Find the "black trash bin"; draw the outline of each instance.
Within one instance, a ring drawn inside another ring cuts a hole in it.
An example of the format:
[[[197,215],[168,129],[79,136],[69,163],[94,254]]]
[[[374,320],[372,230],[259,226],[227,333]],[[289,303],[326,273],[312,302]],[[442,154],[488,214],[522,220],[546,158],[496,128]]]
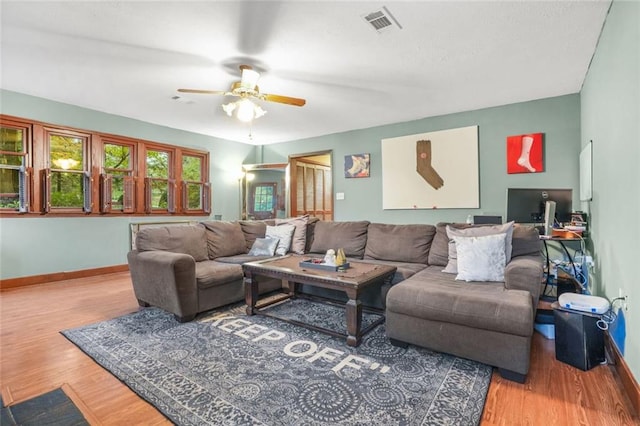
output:
[[[597,322],[601,319],[601,315],[592,313],[566,309],[554,304],[555,342],[556,359],[560,361],[585,371],[601,364],[606,360],[604,346],[604,331],[598,327]]]

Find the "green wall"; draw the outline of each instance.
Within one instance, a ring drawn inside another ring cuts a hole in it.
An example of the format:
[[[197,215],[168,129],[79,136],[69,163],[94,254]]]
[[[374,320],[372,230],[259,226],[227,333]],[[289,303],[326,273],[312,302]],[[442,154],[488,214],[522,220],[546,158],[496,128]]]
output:
[[[256,147],[182,131],[12,92],[2,91],[1,113],[62,125],[185,146],[211,152],[211,181],[213,185],[213,212],[231,220],[239,217],[239,188],[237,177],[241,164],[259,162],[286,162],[289,154],[332,150],[334,166],[334,192],[345,192],[345,200],[335,202],[335,220],[367,220],[394,223],[435,223],[442,220],[463,221],[470,214],[493,214],[504,215],[506,207],[506,188],[511,187],[544,187],[573,188],[577,193],[578,182],[579,126],[580,100],[578,95],[570,95],[365,129],[292,142]],[[481,205],[479,209],[400,210],[382,211],[380,140],[384,138],[466,126],[479,125]],[[0,278],[9,278],[124,264],[129,244],[129,224],[133,222],[188,219],[184,217],[148,217],[144,216],[102,217],[96,216],[84,218],[25,217],[0,219]],[[545,172],[534,174],[506,174],[506,136],[532,132],[543,132],[545,142]],[[371,177],[363,179],[344,179],[342,169],[345,154],[371,152]]]
[[[137,222],[179,220],[206,220],[206,217],[131,216],[115,217],[104,217],[93,215],[85,218],[28,217],[0,218],[0,278],[3,279],[124,264],[129,246],[129,224]],[[210,152],[212,195],[212,215],[222,215],[223,219],[238,219],[240,206],[238,177],[243,163],[253,162],[256,147],[157,125],[4,90],[0,94],[0,113],[60,125],[183,146]]]
[[[334,200],[335,220],[366,220],[390,223],[436,223],[440,221],[464,221],[469,214],[506,215],[506,193],[508,187],[555,188],[570,188],[574,190],[574,209],[579,208],[578,195],[580,136],[580,103],[579,94],[570,95],[430,118],[291,142],[263,146],[263,162],[287,162],[287,155],[326,150],[333,150],[334,192],[344,192],[345,200]],[[381,139],[468,126],[479,125],[480,209],[382,210]],[[506,174],[506,136],[534,132],[544,132],[544,153],[545,172],[532,174]],[[344,156],[357,153],[371,153],[371,178],[346,179],[343,172]]]
[[[640,232],[638,217],[640,207],[640,2],[624,2],[615,0],[613,3],[581,93],[581,140],[582,146],[592,140],[593,158],[593,200],[582,207],[590,212],[592,233],[591,243],[595,264],[595,282],[600,294],[610,299],[616,298],[621,293],[629,298],[628,311],[624,313],[626,324],[626,339],[624,343],[624,357],[636,379],[640,377],[640,335],[635,328],[640,322],[640,284],[637,276]]]

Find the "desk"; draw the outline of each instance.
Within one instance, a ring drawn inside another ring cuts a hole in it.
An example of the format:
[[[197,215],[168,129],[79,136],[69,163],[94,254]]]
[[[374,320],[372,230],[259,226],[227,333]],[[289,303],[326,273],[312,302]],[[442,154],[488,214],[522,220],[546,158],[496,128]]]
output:
[[[583,240],[578,237],[565,238],[556,236],[548,237],[541,236],[545,252],[547,268],[547,276],[543,293],[544,297],[548,284],[552,284],[551,272],[551,260],[549,254],[549,244],[554,243],[558,244],[564,252],[573,270],[573,275],[576,280],[578,280],[578,271],[575,264],[574,259],[567,246],[567,243],[573,242],[577,242],[581,244],[580,250],[583,250],[582,244]],[[581,285],[580,281],[577,282]]]

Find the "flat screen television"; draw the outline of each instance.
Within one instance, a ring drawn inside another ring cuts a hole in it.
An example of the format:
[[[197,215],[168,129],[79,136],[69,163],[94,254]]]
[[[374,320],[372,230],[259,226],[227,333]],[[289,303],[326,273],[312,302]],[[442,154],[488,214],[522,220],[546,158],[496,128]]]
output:
[[[507,211],[506,215],[507,221],[514,221],[518,223],[529,223],[540,224],[545,222],[545,202],[550,201],[555,201],[555,218],[557,222],[568,222],[571,220],[572,206],[572,189],[555,189],[533,188],[508,188],[507,193]]]

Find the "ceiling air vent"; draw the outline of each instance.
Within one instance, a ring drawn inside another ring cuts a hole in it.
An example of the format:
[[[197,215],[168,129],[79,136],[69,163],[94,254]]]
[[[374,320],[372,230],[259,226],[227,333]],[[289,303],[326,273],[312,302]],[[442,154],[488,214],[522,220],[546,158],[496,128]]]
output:
[[[376,32],[381,33],[394,29],[402,29],[402,27],[395,18],[389,11],[386,7],[382,7],[382,8],[376,11],[367,14],[363,16],[365,20]]]

